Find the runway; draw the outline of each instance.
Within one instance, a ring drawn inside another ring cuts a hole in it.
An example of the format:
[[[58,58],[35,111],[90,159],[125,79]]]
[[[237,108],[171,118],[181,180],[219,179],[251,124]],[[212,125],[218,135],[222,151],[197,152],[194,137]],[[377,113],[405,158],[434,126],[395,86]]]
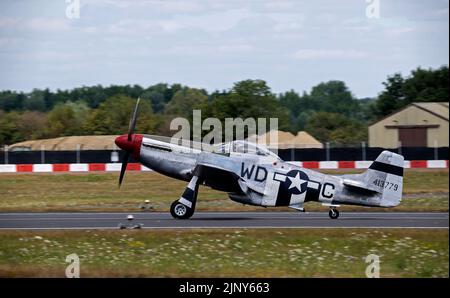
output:
[[[0,213],[0,229],[23,229],[27,230],[52,229],[118,229],[119,224],[131,225],[141,225],[145,229],[178,228],[414,228],[418,229],[435,228],[449,229],[449,213],[410,213],[388,212],[341,212],[339,219],[333,220],[328,217],[328,212],[311,212],[307,213],[293,212],[197,212],[190,220],[174,220],[168,212],[113,213],[83,213]],[[135,217],[131,223],[126,219],[130,213]]]

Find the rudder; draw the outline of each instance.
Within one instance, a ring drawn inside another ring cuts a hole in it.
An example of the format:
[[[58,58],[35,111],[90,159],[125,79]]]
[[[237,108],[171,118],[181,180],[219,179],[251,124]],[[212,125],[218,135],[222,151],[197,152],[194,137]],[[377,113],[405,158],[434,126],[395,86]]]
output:
[[[366,183],[370,184],[371,188],[382,194],[380,204],[383,207],[391,207],[399,205],[402,198],[404,163],[404,156],[388,151],[383,151],[371,165],[363,175]]]

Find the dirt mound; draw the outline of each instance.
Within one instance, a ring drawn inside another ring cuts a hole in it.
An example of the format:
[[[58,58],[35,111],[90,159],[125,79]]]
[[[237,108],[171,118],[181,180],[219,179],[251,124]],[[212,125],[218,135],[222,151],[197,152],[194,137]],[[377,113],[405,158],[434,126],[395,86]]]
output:
[[[35,150],[51,150],[55,151],[72,150],[77,150],[79,145],[80,150],[116,150],[118,149],[114,142],[116,135],[101,135],[99,136],[72,136],[49,139],[34,140],[26,141],[14,144],[8,147],[10,151]]]

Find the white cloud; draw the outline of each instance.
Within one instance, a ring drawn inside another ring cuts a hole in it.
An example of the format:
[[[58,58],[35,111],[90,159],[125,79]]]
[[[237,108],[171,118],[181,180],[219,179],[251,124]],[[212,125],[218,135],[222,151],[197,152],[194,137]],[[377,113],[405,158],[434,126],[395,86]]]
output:
[[[175,18],[170,17],[153,19],[142,19],[126,18],[122,19],[117,22],[107,25],[109,33],[116,34],[126,34],[135,35],[153,33],[172,33],[184,29],[198,29],[208,33],[221,32],[231,29],[242,20],[251,15],[248,11],[240,9],[236,10],[229,10],[215,13],[198,15],[180,15]]]
[[[264,78],[274,90],[279,92],[292,88],[301,91],[329,78],[344,79],[357,95],[368,96],[376,94],[386,76],[397,71],[409,71],[420,65],[433,67],[448,63],[448,2],[410,0],[386,1],[382,4],[381,18],[369,20],[365,15],[366,3],[362,0],[349,0],[344,4],[338,1],[260,0],[188,0],[81,0],[80,19],[69,20],[65,16],[66,4],[64,0],[44,1],[23,0],[19,1],[0,1],[0,88],[32,89],[47,86],[56,88],[73,87],[80,84],[115,83],[119,82],[148,84],[162,81],[177,82],[213,88],[225,88],[240,78]],[[1,69],[16,69],[14,76]],[[149,77],[149,69],[156,72]],[[50,64],[53,71],[47,71]]]
[[[69,62],[78,59],[79,55],[77,53],[69,52],[71,53],[61,51],[51,50],[47,50],[43,51],[25,52],[20,53],[16,53],[13,55],[21,60],[30,61],[34,63],[37,62],[45,62],[51,61],[53,62],[48,64],[51,65],[57,62],[59,63],[64,62]]]
[[[0,28],[5,27],[10,27],[14,26],[20,22],[20,19],[18,18],[7,17],[4,17],[0,18]]]
[[[84,0],[87,5],[101,6],[105,7],[110,6],[121,9],[132,9],[136,8],[141,9],[147,9],[167,13],[195,13],[203,11],[205,7],[202,2],[196,1],[185,1],[163,0]]]
[[[66,30],[70,28],[68,20],[63,18],[32,18],[32,19],[24,21],[24,25],[28,27],[33,30],[42,31],[61,31]]]
[[[99,27],[93,26],[88,26],[81,29],[81,30],[86,33],[90,34],[94,34],[100,32]]]
[[[66,30],[70,28],[68,19],[63,18],[41,17],[32,18],[28,19],[22,18],[11,18],[5,17],[7,18],[0,18],[0,28],[9,29],[31,30],[36,31],[59,31]]]
[[[172,47],[169,51],[172,55],[178,55],[187,56],[185,55],[194,56],[212,56],[224,54],[241,54],[245,53],[256,52],[256,50],[253,46],[246,44],[237,43],[223,44],[215,44],[211,42],[210,44],[202,45],[181,45]]]
[[[19,43],[24,40],[20,38],[0,38],[0,47],[5,47],[5,48],[14,46],[19,44]]]
[[[329,49],[301,49],[294,53],[293,56],[295,59],[302,60],[308,60],[329,59],[359,59],[368,57],[370,53],[363,51],[351,50]]]
[[[273,11],[281,11],[285,12],[295,8],[295,3],[291,1],[282,1],[276,0],[278,1],[270,1],[263,4],[263,7],[268,10]]]
[[[168,32],[174,32],[184,27],[184,26],[173,20],[160,20],[162,21],[157,21],[156,24],[165,31]]]
[[[401,35],[407,33],[414,32],[415,30],[414,28],[410,27],[398,27],[400,28],[396,28],[388,30],[388,34],[395,36]]]
[[[305,27],[301,24],[301,22],[294,21],[290,22],[289,21],[287,22],[281,22],[277,23],[274,27],[274,30],[280,32],[291,31],[298,31]]]
[[[440,9],[435,11],[435,14],[439,16],[448,16],[449,14],[449,9],[447,6],[446,8]]]
[[[244,44],[230,44],[228,45],[223,45],[218,47],[217,50],[224,53],[246,53],[250,52],[255,51],[255,48],[253,46]]]
[[[170,24],[159,21],[146,20],[123,19],[116,23],[112,24],[108,26],[108,34],[118,34],[133,35],[133,36],[151,33],[161,32],[165,30],[174,30],[175,25],[170,26]]]
[[[190,13],[203,11],[204,7],[197,2],[191,1],[165,1],[161,2],[157,3],[156,4],[160,6],[163,11],[174,13]]]

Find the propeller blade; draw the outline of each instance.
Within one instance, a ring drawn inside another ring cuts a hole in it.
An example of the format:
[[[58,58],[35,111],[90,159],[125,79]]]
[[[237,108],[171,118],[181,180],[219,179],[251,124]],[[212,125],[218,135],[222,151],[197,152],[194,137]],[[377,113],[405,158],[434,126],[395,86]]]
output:
[[[127,166],[129,160],[130,154],[128,151],[126,151],[123,160],[120,174],[119,181],[119,189],[122,183]]]
[[[137,120],[139,106],[140,98],[137,99],[139,100],[137,100],[134,112],[130,121],[128,135],[128,141],[131,141],[132,137],[132,135],[134,132]]]

